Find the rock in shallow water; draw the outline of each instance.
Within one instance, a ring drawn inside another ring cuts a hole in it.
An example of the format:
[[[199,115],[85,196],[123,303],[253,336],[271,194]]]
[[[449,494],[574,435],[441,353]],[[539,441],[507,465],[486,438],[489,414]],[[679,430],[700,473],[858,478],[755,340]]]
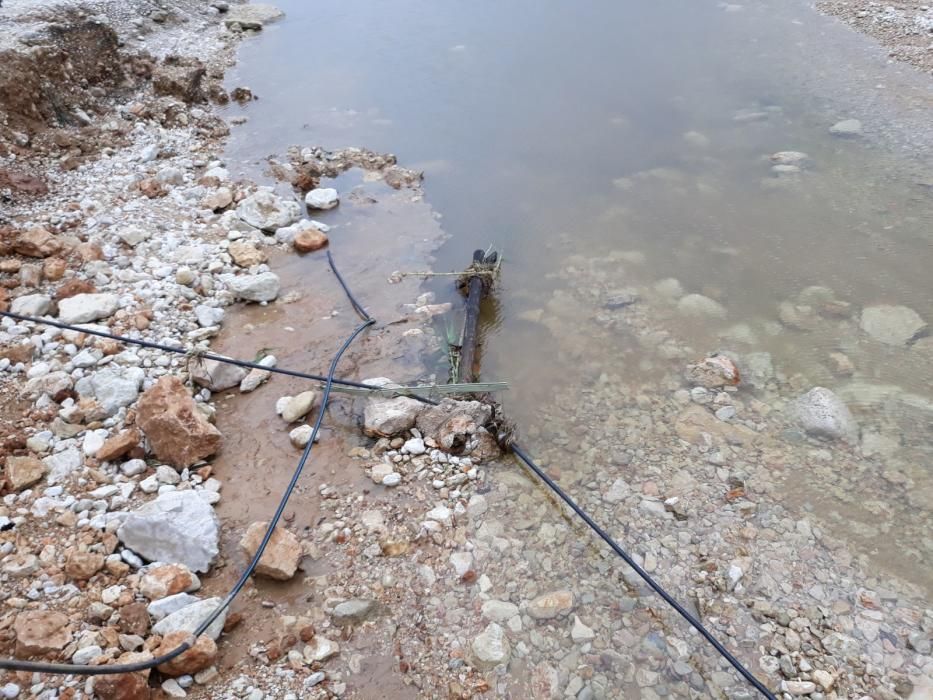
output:
[[[853,442],[857,439],[858,427],[847,406],[834,392],[822,387],[815,387],[789,406],[790,414],[804,429],[810,435],[832,439],[839,439]]]
[[[687,316],[698,318],[725,318],[727,314],[726,309],[719,303],[705,296],[698,294],[688,294],[680,299],[677,304],[677,308],[680,313]]]
[[[219,526],[217,517],[212,507],[193,490],[165,492],[154,500],[129,513],[116,533],[124,545],[150,561],[178,562],[195,571],[206,572],[218,554]]]
[[[305,202],[309,208],[321,210],[327,210],[336,207],[339,202],[339,198],[337,190],[333,188],[317,188],[308,192],[305,198]]]
[[[927,327],[926,323],[914,310],[904,306],[894,305],[878,305],[865,308],[861,314],[860,327],[875,340],[889,345],[902,346],[925,331]]]
[[[241,201],[237,208],[237,213],[244,222],[255,228],[272,233],[297,221],[301,215],[300,205],[296,202],[284,199],[267,190],[260,190]]]

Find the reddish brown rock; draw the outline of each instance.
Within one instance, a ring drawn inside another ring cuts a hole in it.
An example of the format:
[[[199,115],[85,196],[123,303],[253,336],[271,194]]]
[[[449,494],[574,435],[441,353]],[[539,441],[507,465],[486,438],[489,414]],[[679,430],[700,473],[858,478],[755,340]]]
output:
[[[65,566],[65,573],[74,580],[85,580],[89,579],[103,567],[105,558],[102,554],[90,552],[74,552],[69,557]]]
[[[96,292],[96,288],[90,281],[73,278],[61,284],[54,295],[54,299],[58,301],[75,296],[79,294],[90,293]]]
[[[14,251],[19,254],[30,257],[44,258],[55,254],[61,251],[62,245],[51,233],[44,229],[37,227],[21,233],[17,238],[14,244]]]
[[[295,535],[281,527],[277,527],[272,536],[255,570],[255,574],[278,580],[288,580],[294,576],[303,551],[300,542]],[[268,522],[257,522],[251,524],[239,544],[250,558],[254,556],[265,533],[268,526]]]
[[[0,287],[0,311],[7,311],[9,308],[9,293],[7,289]]]
[[[94,695],[101,700],[149,700],[151,691],[148,684],[149,670],[129,674],[107,675],[98,676],[94,678]],[[152,654],[148,652],[129,652],[120,656],[114,663],[119,664],[147,661],[152,658]]]
[[[222,437],[221,433],[203,417],[187,389],[176,376],[165,376],[141,396],[138,403],[137,423],[145,433],[156,456],[161,460],[179,468],[189,467],[196,462],[217,452],[220,448]]]
[[[139,591],[142,595],[151,600],[155,600],[190,590],[195,585],[196,579],[188,567],[181,564],[167,564],[151,568],[142,578],[140,582]]]
[[[66,270],[66,262],[61,258],[49,258],[44,262],[42,272],[44,279],[51,281],[57,281],[62,278]]]
[[[301,253],[306,253],[315,251],[325,247],[328,243],[328,237],[321,231],[311,228],[307,228],[299,231],[294,237],[293,244],[295,250]]]
[[[102,462],[115,460],[123,457],[141,442],[141,435],[138,429],[134,428],[122,431],[117,435],[107,439],[95,455]]]
[[[165,196],[167,192],[166,188],[159,181],[154,178],[146,178],[138,183],[138,189],[143,195],[151,199]]]
[[[104,258],[103,251],[100,245],[94,242],[81,242],[76,245],[74,249],[81,261],[86,263],[89,262],[103,260]]]
[[[146,603],[139,602],[126,605],[119,609],[119,617],[118,628],[125,634],[144,636],[148,633],[150,625],[150,620]]]
[[[200,635],[192,647],[173,659],[156,668],[165,675],[178,676],[195,673],[213,664],[217,654],[217,646],[213,639],[206,635]],[[160,647],[156,650],[155,655],[160,656],[168,653],[176,648],[191,636],[184,629],[167,634],[162,640]]]
[[[45,466],[38,458],[31,456],[11,456],[6,459],[5,475],[6,481],[12,491],[19,491],[40,481],[45,473]]]
[[[16,617],[13,626],[16,637],[16,656],[23,658],[36,655],[42,655],[62,651],[72,640],[72,630],[67,616],[59,612],[35,610],[18,613]]]
[[[0,346],[0,358],[7,358],[14,364],[21,362],[25,363],[32,361],[34,355],[36,351],[35,346],[29,342]]]

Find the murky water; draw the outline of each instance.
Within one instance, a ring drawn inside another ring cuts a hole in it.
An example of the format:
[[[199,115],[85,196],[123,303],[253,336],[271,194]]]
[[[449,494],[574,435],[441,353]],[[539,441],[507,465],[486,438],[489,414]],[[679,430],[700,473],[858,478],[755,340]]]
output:
[[[620,467],[611,454],[629,444],[609,429],[631,419],[673,421],[677,407],[670,400],[683,364],[712,351],[770,355],[773,371],[739,401],[738,419],[752,419],[756,400],[778,415],[786,403],[815,385],[830,387],[847,401],[861,426],[861,443],[829,448],[808,440],[791,425],[772,429],[757,456],[735,450],[734,463],[753,474],[778,464],[761,489],[789,512],[816,518],[865,563],[913,585],[920,598],[933,598],[931,515],[933,488],[933,342],[918,337],[899,345],[882,344],[859,327],[863,308],[881,304],[908,306],[933,324],[933,168],[924,158],[933,136],[926,119],[933,104],[930,80],[884,61],[869,42],[799,4],[755,2],[740,6],[710,1],[441,3],[423,0],[383,3],[348,1],[323,5],[282,1],[288,17],[245,46],[231,84],[249,85],[261,99],[229,111],[250,118],[234,131],[229,157],[253,162],[293,145],[362,146],[395,152],[404,166],[425,169],[427,196],[451,238],[439,252],[438,269],[461,269],[475,247],[496,246],[507,260],[496,303],[486,308],[483,375],[512,382],[506,405],[549,464],[574,463],[561,469],[566,485],[582,487],[618,476],[651,478],[652,472]],[[723,315],[697,318],[678,310],[676,295],[699,293],[723,305]],[[771,153],[804,151],[800,172],[775,172]],[[847,138],[829,134],[829,126],[848,117],[863,121],[864,135]],[[638,298],[633,305],[605,304],[621,290]],[[448,284],[436,283],[437,294],[455,298]],[[672,297],[666,278],[677,279],[682,291]]]

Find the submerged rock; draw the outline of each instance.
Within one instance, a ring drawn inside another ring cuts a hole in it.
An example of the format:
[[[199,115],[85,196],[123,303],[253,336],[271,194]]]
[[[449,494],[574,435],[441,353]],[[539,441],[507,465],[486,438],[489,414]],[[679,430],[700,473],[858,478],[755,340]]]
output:
[[[860,327],[874,339],[885,344],[897,346],[903,346],[926,330],[928,325],[914,310],[906,306],[894,305],[878,305],[865,308],[862,312],[860,320]]]
[[[847,406],[834,392],[822,387],[815,387],[789,406],[790,414],[804,429],[807,433],[813,436],[854,442],[858,435],[858,427]]]
[[[863,127],[861,121],[854,119],[846,119],[838,122],[829,128],[829,132],[834,135],[845,137],[860,136],[863,132]]]
[[[717,318],[721,319],[727,317],[727,310],[720,304],[714,300],[703,295],[694,293],[686,295],[679,299],[677,306],[678,311],[684,315],[699,318]]]

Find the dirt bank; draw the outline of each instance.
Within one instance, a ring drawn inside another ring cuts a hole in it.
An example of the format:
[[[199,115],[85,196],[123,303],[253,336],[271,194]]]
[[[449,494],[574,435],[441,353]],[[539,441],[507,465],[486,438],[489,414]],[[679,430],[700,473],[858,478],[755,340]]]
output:
[[[920,2],[875,2],[868,0],[819,0],[816,5],[822,12],[836,16],[857,30],[873,37],[886,49],[890,58],[908,63],[927,73],[933,73],[933,12],[928,4]]]

